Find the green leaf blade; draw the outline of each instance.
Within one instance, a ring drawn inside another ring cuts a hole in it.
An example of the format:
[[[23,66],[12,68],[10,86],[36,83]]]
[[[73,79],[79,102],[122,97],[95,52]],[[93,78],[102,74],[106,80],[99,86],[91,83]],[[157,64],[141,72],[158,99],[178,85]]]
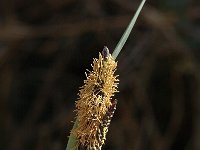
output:
[[[124,45],[128,38],[134,26],[141,11],[146,1],[147,0],[142,0],[142,1],[139,6],[135,14],[129,24],[121,38],[113,52],[112,55],[113,58],[116,59]]]

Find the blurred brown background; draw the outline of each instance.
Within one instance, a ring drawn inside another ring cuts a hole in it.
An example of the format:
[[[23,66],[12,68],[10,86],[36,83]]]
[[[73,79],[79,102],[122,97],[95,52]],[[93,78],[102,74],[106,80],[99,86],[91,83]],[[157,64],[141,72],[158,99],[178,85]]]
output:
[[[74,0],[1,0],[0,5],[0,128],[0,150],[62,150],[66,148],[69,132],[73,125],[71,122],[75,116],[74,111],[74,102],[77,98],[77,93],[85,78],[85,69],[91,69],[92,58],[97,57],[105,44],[112,52],[139,4],[141,0],[86,0],[82,1]],[[120,92],[115,95],[118,100],[118,107],[111,124],[104,149],[111,150],[200,150],[200,108],[199,82],[200,76],[199,72],[200,64],[199,58],[200,54],[200,0],[147,0],[146,4],[129,39],[118,58],[118,71],[120,82],[119,88]]]

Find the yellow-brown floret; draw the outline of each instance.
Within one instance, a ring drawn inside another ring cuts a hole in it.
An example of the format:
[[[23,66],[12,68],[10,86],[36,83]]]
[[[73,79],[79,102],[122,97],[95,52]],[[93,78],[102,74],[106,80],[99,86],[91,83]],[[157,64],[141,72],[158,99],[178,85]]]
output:
[[[78,125],[77,128],[76,128],[71,131],[73,135],[77,138],[78,142],[78,145],[83,146],[87,149],[100,149],[101,145],[103,145],[99,143],[104,143],[105,138],[99,139],[99,131],[100,126],[102,123],[103,118],[108,110],[112,104],[111,102],[111,98],[117,90],[117,82],[118,80],[114,74],[116,70],[117,63],[114,60],[110,54],[105,58],[99,53],[99,59],[94,59],[92,67],[94,71],[90,71],[89,74],[84,82],[84,84],[81,88],[78,95],[79,97],[77,101],[76,102],[76,108]],[[104,141],[99,141],[99,140],[103,140]]]

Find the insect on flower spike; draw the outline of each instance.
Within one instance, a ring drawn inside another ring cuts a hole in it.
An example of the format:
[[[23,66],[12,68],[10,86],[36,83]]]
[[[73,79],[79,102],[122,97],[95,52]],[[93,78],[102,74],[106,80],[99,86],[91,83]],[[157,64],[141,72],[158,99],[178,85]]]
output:
[[[145,2],[146,2],[146,0],[142,0],[142,1],[139,6],[136,12],[128,26],[125,31],[117,45],[112,54],[112,56],[115,60],[116,59],[124,45],[128,38],[135,24],[135,22],[136,22],[139,15],[143,7]]]

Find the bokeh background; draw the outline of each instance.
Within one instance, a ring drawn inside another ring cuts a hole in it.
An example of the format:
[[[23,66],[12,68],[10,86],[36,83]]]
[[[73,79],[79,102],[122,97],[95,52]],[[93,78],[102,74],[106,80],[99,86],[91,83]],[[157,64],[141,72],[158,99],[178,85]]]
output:
[[[77,98],[77,93],[85,78],[85,70],[91,68],[92,59],[98,56],[105,44],[112,52],[139,4],[140,0],[39,0],[0,0],[0,150],[62,150],[66,148],[69,133],[75,116],[74,109],[74,102]],[[120,82],[119,91],[116,95],[118,106],[110,127],[106,143],[103,149],[108,150],[200,150],[200,96],[199,91],[200,81],[200,0],[147,0],[146,4],[129,39],[118,58],[118,71]]]

